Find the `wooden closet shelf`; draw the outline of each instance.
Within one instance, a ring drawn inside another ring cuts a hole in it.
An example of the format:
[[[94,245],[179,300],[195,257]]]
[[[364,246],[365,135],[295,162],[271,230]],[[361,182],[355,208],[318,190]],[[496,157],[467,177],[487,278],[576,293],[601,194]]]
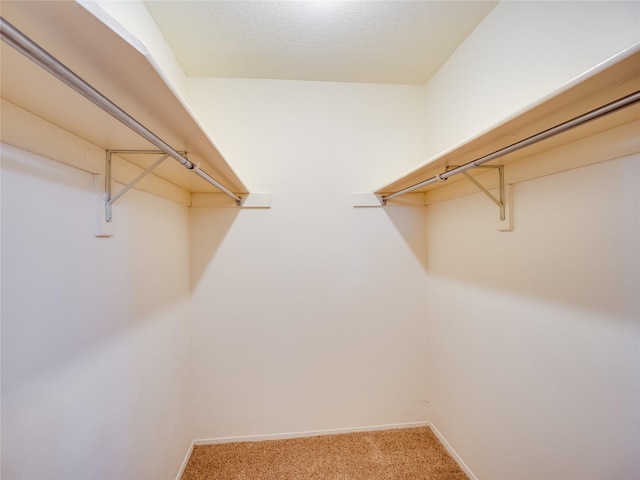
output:
[[[453,147],[425,162],[401,177],[374,192],[381,196],[388,195],[420,183],[445,171],[447,167],[463,165],[473,161],[621,98],[640,91],[640,45],[635,45],[573,80],[542,100],[532,105],[503,122]],[[601,161],[612,155],[624,155],[640,151],[640,103],[635,104],[487,163],[487,165],[506,164],[532,157],[544,152],[587,139],[603,132],[617,130],[615,145],[606,147],[614,150],[603,154]],[[463,175],[452,177],[445,182],[433,183],[413,191],[426,192],[447,187],[465,179]],[[580,162],[573,161],[566,163],[559,160],[551,169],[545,167],[545,174],[554,173],[581,166]],[[585,155],[583,165],[594,163],[594,155]],[[482,174],[482,169],[468,171],[475,175]]]
[[[186,152],[189,160],[194,163],[200,162],[203,170],[236,194],[247,194],[247,190],[214,143],[192,114],[189,108],[174,92],[155,65],[144,45],[123,30],[109,25],[77,2],[41,2],[3,1],[1,13],[5,19],[97,90],[177,151]],[[150,143],[7,44],[2,41],[1,52],[2,79],[1,94],[3,99],[105,150],[149,150],[154,148]],[[219,193],[218,189],[172,159],[168,159],[154,170],[154,174],[190,192]],[[146,169],[158,156],[121,154],[128,162]],[[12,139],[3,134],[3,141],[11,145]]]

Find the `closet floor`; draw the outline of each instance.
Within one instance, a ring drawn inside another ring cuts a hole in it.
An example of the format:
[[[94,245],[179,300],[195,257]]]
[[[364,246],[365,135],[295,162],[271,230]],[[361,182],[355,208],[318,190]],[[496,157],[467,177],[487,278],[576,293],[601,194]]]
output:
[[[195,446],[181,480],[357,480],[469,480],[428,427],[343,434],[280,440]]]

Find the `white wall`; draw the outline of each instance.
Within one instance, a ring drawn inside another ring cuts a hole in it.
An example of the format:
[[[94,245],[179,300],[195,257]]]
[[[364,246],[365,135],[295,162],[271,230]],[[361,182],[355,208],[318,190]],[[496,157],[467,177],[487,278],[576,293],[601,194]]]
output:
[[[308,431],[432,420],[481,479],[637,478],[639,361],[638,159],[625,159],[515,186],[515,233],[494,232],[495,207],[479,195],[426,208],[352,209],[351,192],[373,190],[430,156],[508,116],[638,39],[638,2],[501,2],[425,88],[416,87],[298,82],[184,79],[139,3],[99,4],[146,40],[177,92],[185,95],[250,189],[273,193],[273,210],[187,209],[137,192],[128,193],[116,210],[118,233],[112,240],[92,237],[91,176],[27,154],[4,149],[2,180],[2,402],[3,478],[172,478],[191,439]],[[190,284],[193,301],[193,331],[188,335]]]
[[[422,88],[414,87],[257,80],[189,79],[189,101],[252,190],[273,193],[272,210],[191,209],[192,265],[194,305],[193,360],[195,437],[213,438],[335,429],[426,421],[424,282],[424,234],[422,209],[402,207],[383,209],[354,209],[351,204],[352,191],[370,191],[397,169],[406,169],[422,155]]]
[[[496,207],[481,194],[427,207],[428,323],[430,419],[480,479],[630,479],[640,477],[639,387],[639,278],[638,157],[610,162],[516,185],[514,189],[515,232],[495,232]],[[636,2],[501,2],[426,86],[427,152],[431,155],[480,132],[543,97],[565,83],[640,39],[640,4]]]
[[[128,192],[114,208],[118,234],[112,238],[94,238],[92,175],[4,145],[2,151],[2,479],[174,479],[192,438],[189,428],[189,295],[188,208],[136,191]]]
[[[450,147],[495,125],[541,99],[571,80],[624,49],[640,41],[640,2],[634,1],[501,1],[489,14],[430,81],[426,85],[426,112],[427,156],[431,157]]]
[[[640,308],[639,304],[640,278],[640,160],[638,156],[605,163],[514,185],[514,232],[495,232],[496,207],[480,194],[427,207],[427,236],[429,275],[427,309],[431,420],[480,479],[634,479],[640,477],[640,410]]]

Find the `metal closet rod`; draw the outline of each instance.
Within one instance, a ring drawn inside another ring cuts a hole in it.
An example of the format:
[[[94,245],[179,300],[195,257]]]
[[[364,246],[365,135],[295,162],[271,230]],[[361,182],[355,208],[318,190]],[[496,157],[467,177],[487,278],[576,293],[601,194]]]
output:
[[[384,204],[391,199],[437,182],[443,181],[457,174],[462,173],[496,159],[576,127],[631,105],[640,101],[640,91],[635,92],[591,111],[569,120],[489,154],[479,158],[460,166],[436,175],[426,180],[391,194],[382,196],[381,199]]]
[[[63,64],[6,20],[0,16],[0,30],[2,40],[14,48],[93,103],[125,125],[156,147],[170,156],[187,168],[234,199],[239,206],[242,202],[242,198],[235,194],[201,169],[152,132]]]

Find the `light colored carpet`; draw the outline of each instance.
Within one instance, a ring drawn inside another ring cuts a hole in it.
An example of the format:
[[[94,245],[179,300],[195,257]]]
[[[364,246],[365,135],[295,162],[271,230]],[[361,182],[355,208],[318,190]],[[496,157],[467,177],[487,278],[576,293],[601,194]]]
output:
[[[468,478],[446,451],[428,427],[414,428],[268,441],[195,446],[183,476],[182,480],[402,480],[468,480]]]

